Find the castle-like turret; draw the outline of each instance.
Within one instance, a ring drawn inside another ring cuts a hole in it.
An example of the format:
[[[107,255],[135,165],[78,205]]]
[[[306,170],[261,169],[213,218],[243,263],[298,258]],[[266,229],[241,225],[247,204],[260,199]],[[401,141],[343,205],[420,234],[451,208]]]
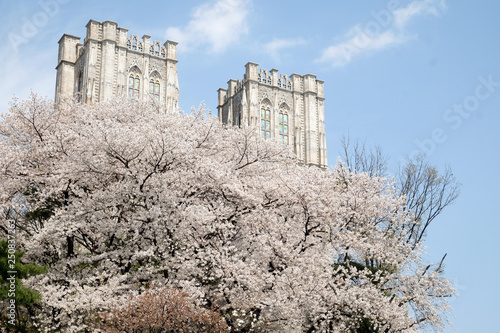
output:
[[[244,124],[259,128],[261,135],[266,138],[275,138],[285,144],[292,146],[300,162],[306,164],[327,167],[327,156],[324,115],[324,82],[316,79],[316,75],[308,74],[302,76],[297,74],[287,75],[281,74],[275,69],[259,69],[258,64],[250,62],[245,65],[246,70],[242,80],[229,80],[227,89],[218,89],[218,110],[220,123],[238,126]]]
[[[87,33],[82,45],[79,37],[65,34],[59,41],[59,53],[57,70],[55,99],[57,103],[62,96],[75,96],[85,103],[95,103],[119,96],[127,96],[144,101],[152,101],[165,105],[169,112],[174,112],[178,110],[179,93],[177,70],[177,42],[167,41],[163,44],[157,41],[151,41],[151,36],[145,35],[140,38],[135,35],[127,36],[128,29],[118,27],[116,22],[109,21],[99,22],[91,19],[86,26]]]

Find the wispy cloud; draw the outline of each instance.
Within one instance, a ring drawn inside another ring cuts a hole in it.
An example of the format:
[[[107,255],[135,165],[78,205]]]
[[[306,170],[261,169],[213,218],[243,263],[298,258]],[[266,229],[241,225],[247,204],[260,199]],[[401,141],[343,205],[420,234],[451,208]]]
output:
[[[445,4],[444,0],[425,0],[423,1],[414,1],[410,3],[407,7],[397,9],[393,11],[394,19],[394,26],[399,29],[403,29],[410,20],[415,17],[421,15],[429,15],[438,16],[441,10],[445,8]]]
[[[248,32],[248,24],[247,20],[251,5],[251,0],[219,0],[209,2],[195,8],[191,19],[187,25],[183,27],[170,27],[166,29],[166,38],[179,42],[179,48],[182,50],[193,50],[202,47],[208,47],[210,52],[217,53],[223,52],[231,45],[238,42],[241,36]]]
[[[351,28],[343,37],[341,41],[326,48],[322,53],[318,60],[319,62],[330,63],[332,67],[341,67],[347,65],[355,58],[368,53],[376,51],[380,51],[405,42],[412,38],[405,29],[407,25],[414,17],[425,15],[431,15],[438,16],[441,11],[445,8],[444,0],[416,0],[411,2],[405,7],[391,10],[387,9],[371,13],[374,19],[364,24],[358,24]]]
[[[346,65],[352,61],[356,57],[371,51],[381,50],[404,42],[408,38],[404,35],[395,33],[391,29],[375,35],[367,35],[358,25],[354,27],[346,34],[347,40],[331,46],[324,50],[319,61],[322,62],[329,62],[334,67],[341,67]]]
[[[307,42],[304,38],[300,38],[284,39],[276,38],[263,45],[263,50],[277,63],[279,63],[281,58],[280,56],[285,49],[287,49],[306,44]]]

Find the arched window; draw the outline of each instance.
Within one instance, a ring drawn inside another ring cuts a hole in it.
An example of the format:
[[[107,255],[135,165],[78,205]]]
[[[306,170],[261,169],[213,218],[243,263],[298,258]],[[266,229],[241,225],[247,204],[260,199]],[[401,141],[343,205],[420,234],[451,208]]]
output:
[[[149,94],[151,101],[153,101],[157,103],[159,102],[160,90],[160,84],[158,79],[152,78],[149,83]]]
[[[138,74],[134,72],[132,73],[131,73],[129,77],[128,90],[129,97],[138,99],[139,98],[140,86],[140,79]]]
[[[270,106],[268,103],[264,103],[261,107],[261,133],[264,138],[269,138],[271,137],[270,132],[271,134],[271,117]]]
[[[286,106],[282,105],[279,112],[279,138],[282,143],[287,144],[289,143],[289,118]]]
[[[137,38],[134,36],[132,40],[132,50],[137,50]]]

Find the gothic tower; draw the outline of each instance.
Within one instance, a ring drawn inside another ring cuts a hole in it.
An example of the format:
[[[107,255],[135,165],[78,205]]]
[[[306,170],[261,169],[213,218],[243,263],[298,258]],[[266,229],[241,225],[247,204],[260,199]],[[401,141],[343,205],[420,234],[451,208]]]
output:
[[[110,21],[99,22],[91,19],[86,26],[87,33],[82,45],[79,37],[64,34],[59,41],[59,50],[57,70],[55,99],[57,104],[62,96],[76,96],[86,103],[95,103],[119,96],[127,95],[146,102],[153,101],[166,105],[168,112],[174,112],[178,110],[179,93],[177,70],[177,42],[166,41],[162,46],[160,42],[150,40],[151,36],[145,35],[140,39],[135,35],[127,36],[128,29],[118,27],[117,23]]]
[[[250,62],[245,65],[246,71],[242,80],[229,80],[227,89],[218,89],[218,111],[220,123],[238,126],[244,124],[259,128],[261,135],[266,138],[276,138],[282,143],[290,145],[301,163],[323,167],[327,167],[327,157],[324,116],[324,82],[316,79],[316,76],[309,74],[303,76],[296,74],[288,76],[284,74],[279,75],[276,69],[267,70],[258,68],[258,64]]]

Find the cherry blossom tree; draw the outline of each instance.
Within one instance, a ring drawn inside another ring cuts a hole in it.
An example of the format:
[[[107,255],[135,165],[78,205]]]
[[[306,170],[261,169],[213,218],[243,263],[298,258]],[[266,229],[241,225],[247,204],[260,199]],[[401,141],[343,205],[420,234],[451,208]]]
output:
[[[340,163],[329,171],[299,164],[288,148],[275,141],[262,139],[254,128],[226,128],[200,110],[185,114],[173,115],[132,100],[117,100],[90,105],[66,101],[57,106],[33,96],[29,101],[15,101],[0,124],[0,176],[1,224],[14,220],[19,231],[18,242],[31,262],[50,267],[47,275],[26,280],[26,285],[42,294],[43,307],[35,319],[45,330],[70,332],[95,331],[98,314],[126,304],[130,298],[146,293],[151,284],[182,291],[196,307],[221,310],[232,332],[416,332],[428,329],[443,330],[450,309],[447,299],[454,294],[454,288],[442,274],[442,266],[427,263],[422,242],[410,243],[408,226],[416,216],[405,208],[405,196],[399,196],[393,181],[366,173],[351,172]]]
[[[105,312],[100,316],[101,322],[100,326],[105,332],[114,333],[133,333],[144,332],[167,333],[187,333],[191,332],[208,333],[220,333],[227,332],[227,326],[222,316],[218,312],[195,307],[188,299],[187,295],[178,290],[164,287],[165,288],[151,288],[144,293],[132,299],[124,306],[112,308],[109,312]]]

